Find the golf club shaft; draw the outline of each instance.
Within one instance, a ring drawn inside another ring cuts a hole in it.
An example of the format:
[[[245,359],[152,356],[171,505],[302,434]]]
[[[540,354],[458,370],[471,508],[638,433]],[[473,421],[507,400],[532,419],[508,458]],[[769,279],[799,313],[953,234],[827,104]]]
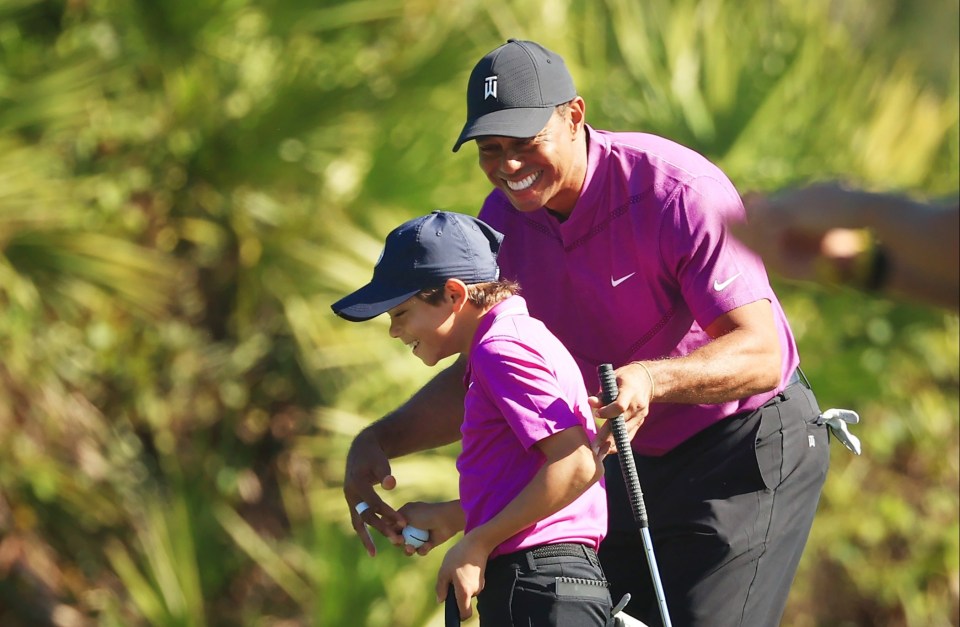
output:
[[[627,434],[622,413],[612,420],[611,428],[616,444],[621,469],[627,489],[634,518],[639,526],[656,595],[664,627],[672,627],[650,535],[647,513],[633,455],[632,447]],[[602,401],[606,406],[615,401],[619,394],[615,373],[611,364],[605,363],[597,367],[601,388]]]
[[[453,584],[449,584],[448,590],[445,602],[445,627],[459,627],[460,623],[461,623],[459,610],[455,594],[455,589]]]

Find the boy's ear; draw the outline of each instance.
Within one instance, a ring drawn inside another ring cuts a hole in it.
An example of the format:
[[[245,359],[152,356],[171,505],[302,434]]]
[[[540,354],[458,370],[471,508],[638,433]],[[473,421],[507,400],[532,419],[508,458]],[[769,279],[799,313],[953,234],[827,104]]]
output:
[[[453,305],[457,309],[461,308],[467,301],[467,287],[465,283],[458,279],[452,278],[446,280],[445,287],[445,298],[451,300]]]

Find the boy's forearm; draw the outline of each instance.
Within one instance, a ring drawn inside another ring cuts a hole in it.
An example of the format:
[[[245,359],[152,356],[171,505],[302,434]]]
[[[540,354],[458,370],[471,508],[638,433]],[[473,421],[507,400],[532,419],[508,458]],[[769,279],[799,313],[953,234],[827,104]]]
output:
[[[465,514],[461,505],[461,501],[458,499],[442,503],[442,519],[448,530],[455,532],[463,531],[465,527]]]
[[[602,476],[603,467],[588,447],[580,447],[568,456],[544,465],[527,485],[508,505],[489,521],[469,532],[473,539],[479,542],[490,552],[500,544],[524,529],[562,509],[571,503]]]

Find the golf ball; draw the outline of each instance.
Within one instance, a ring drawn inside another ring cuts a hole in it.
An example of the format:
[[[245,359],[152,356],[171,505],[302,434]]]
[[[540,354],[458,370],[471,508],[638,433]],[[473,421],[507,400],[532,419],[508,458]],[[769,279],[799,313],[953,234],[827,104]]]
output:
[[[408,524],[401,532],[406,544],[419,549],[429,538],[429,532],[418,528]]]

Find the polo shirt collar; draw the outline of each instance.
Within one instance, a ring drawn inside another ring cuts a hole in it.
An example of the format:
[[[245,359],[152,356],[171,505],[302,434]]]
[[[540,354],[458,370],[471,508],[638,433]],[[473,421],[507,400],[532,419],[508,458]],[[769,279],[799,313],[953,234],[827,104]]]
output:
[[[491,329],[495,322],[500,318],[513,315],[519,315],[528,316],[529,314],[525,299],[518,295],[513,295],[495,305],[482,317],[471,341],[470,349],[471,353]],[[468,385],[471,378],[472,370],[471,363],[468,358],[464,380],[464,386]]]

